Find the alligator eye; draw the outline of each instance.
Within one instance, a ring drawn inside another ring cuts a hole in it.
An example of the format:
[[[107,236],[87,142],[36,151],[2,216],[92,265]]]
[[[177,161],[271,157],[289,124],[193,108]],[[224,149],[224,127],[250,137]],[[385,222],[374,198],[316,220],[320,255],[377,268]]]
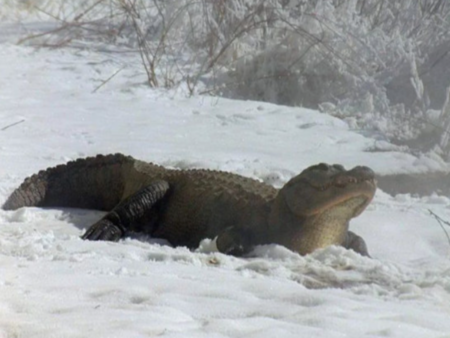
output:
[[[333,167],[334,168],[341,172],[345,171],[345,169],[342,165],[338,164],[334,164]]]
[[[331,168],[330,167],[328,164],[324,163],[319,163],[321,164],[318,164],[311,169],[322,171],[327,171]]]

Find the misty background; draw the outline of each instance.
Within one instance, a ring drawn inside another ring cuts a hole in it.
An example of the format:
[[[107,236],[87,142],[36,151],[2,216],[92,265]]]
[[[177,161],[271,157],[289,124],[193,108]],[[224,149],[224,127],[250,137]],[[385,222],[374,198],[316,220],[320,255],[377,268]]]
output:
[[[49,48],[67,47],[98,50],[113,57],[118,53],[139,54],[145,81],[136,79],[136,85],[182,90],[187,96],[200,94],[312,108],[342,119],[352,128],[377,139],[371,152],[394,150],[450,161],[450,2],[442,0],[402,0],[396,1],[374,0],[142,0],[28,0],[16,1],[0,0],[0,18],[11,23],[11,27],[17,30],[17,43]],[[433,191],[449,192],[447,172],[425,176],[392,177],[380,180],[381,187],[389,192],[429,193]],[[124,62],[107,82],[128,66]]]

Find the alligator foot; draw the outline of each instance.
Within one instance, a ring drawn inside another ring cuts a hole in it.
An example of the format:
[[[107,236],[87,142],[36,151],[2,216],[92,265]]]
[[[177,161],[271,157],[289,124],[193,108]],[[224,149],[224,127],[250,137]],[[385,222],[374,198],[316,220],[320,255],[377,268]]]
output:
[[[360,254],[364,256],[370,257],[369,253],[368,252],[367,246],[363,238],[350,231],[348,231],[346,237],[346,238],[342,244],[342,246],[348,249],[351,249]]]
[[[106,219],[102,219],[91,226],[81,238],[84,240],[97,240],[114,241],[118,241],[122,237],[126,230],[115,224],[110,220]]]
[[[253,247],[249,234],[242,230],[234,227],[229,227],[217,237],[216,244],[217,247],[220,252],[236,256],[241,256],[251,251]]]

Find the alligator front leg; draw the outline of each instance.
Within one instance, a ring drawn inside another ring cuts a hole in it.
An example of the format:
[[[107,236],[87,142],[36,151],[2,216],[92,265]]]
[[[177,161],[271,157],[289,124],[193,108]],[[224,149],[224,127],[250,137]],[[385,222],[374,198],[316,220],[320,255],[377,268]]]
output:
[[[347,231],[346,237],[343,243],[342,242],[342,246],[348,249],[351,249],[360,254],[364,256],[370,257],[369,253],[368,252],[367,246],[363,238],[350,231]]]
[[[97,240],[118,241],[130,227],[134,221],[138,220],[144,216],[147,212],[151,210],[155,203],[162,199],[170,188],[168,182],[162,180],[160,181],[156,181],[140,190],[127,198],[117,205],[112,211],[107,214],[100,220],[92,225],[82,237],[82,239],[93,240]]]

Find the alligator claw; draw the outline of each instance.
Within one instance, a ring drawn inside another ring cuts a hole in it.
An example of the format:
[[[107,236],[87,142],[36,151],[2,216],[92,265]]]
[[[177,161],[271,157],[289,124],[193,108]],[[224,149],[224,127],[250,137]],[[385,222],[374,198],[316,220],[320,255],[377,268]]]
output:
[[[123,234],[123,230],[118,226],[113,223],[109,220],[103,219],[98,222],[92,225],[81,238],[84,240],[100,240],[113,241],[117,241],[121,238]]]

